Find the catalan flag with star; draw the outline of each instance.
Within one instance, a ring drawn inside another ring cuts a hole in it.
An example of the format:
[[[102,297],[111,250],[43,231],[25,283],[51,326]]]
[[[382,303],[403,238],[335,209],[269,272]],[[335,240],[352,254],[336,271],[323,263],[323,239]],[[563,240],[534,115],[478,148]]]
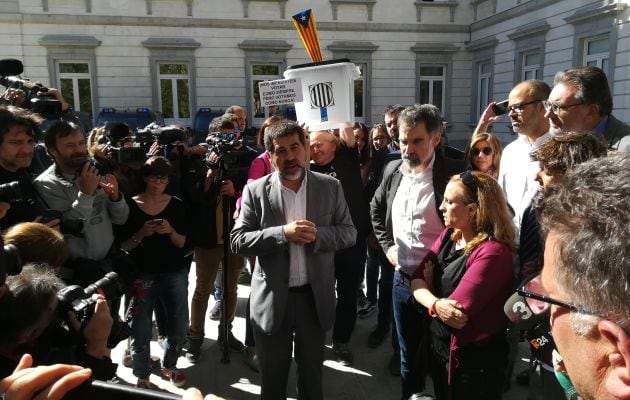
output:
[[[297,30],[309,56],[313,62],[322,62],[322,56],[314,16],[311,9],[307,9],[297,14],[292,17],[293,22]]]

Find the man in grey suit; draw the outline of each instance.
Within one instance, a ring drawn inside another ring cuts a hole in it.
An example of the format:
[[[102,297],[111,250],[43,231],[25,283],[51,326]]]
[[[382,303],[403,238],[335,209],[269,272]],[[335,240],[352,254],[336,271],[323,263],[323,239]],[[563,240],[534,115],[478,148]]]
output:
[[[357,232],[352,222],[339,180],[324,175],[308,171],[304,129],[292,121],[281,121],[267,128],[263,142],[277,171],[246,186],[243,193],[241,213],[231,233],[230,241],[233,252],[248,257],[257,256],[251,283],[251,320],[255,329],[255,336],[262,380],[261,399],[285,399],[293,345],[295,345],[298,399],[323,399],[322,384],[322,367],[326,331],[332,327],[335,313],[334,251],[354,245]]]
[[[550,125],[550,132],[555,135],[571,132],[591,131],[602,139],[609,149],[621,152],[630,152],[630,127],[612,115],[613,101],[606,75],[601,69],[593,66],[576,67],[557,72],[554,78],[554,86],[547,101],[543,102]]]

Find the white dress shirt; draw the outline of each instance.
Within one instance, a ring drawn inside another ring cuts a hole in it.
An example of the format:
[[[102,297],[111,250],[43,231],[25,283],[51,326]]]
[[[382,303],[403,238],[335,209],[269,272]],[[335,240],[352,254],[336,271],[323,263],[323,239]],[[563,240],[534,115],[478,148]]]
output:
[[[278,172],[274,172],[274,179],[277,179],[280,190],[280,195],[282,199],[283,212],[286,222],[286,224],[297,220],[302,220],[306,219],[306,187],[307,177],[305,173],[300,187],[297,192],[283,186],[279,176]],[[296,287],[305,285],[309,283],[308,274],[306,268],[305,255],[304,246],[289,241],[290,266],[289,281],[289,287]]]
[[[435,159],[435,154],[427,169],[419,174],[410,174],[404,162],[400,168],[402,175],[401,181],[394,198],[391,212],[393,236],[398,249],[398,263],[403,272],[410,275],[414,272],[435,241],[443,230],[444,226],[437,213],[436,208],[433,180],[433,166]]]
[[[530,155],[531,151],[539,147],[544,140],[552,136],[550,133],[545,133],[532,144],[525,135],[520,135],[512,142],[505,147],[501,158],[498,182],[502,188],[506,195],[507,201],[514,210],[515,214],[513,221],[517,230],[517,236],[520,231],[521,222],[524,210],[528,207],[533,197],[539,188],[539,184],[534,180],[540,164],[531,160]]]

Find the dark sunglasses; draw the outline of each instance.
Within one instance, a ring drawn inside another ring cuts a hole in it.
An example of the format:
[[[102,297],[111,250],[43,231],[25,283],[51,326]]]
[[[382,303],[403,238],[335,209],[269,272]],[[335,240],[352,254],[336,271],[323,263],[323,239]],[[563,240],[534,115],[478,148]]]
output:
[[[487,156],[491,155],[493,153],[493,149],[490,147],[484,147],[480,149],[475,147],[471,149],[471,152],[472,156],[476,157],[480,155],[480,153],[482,153]]]
[[[544,291],[541,280],[540,273],[528,281],[521,287],[517,289],[517,293],[525,298],[527,304],[533,313],[537,315],[543,314],[550,309],[551,305],[554,305],[568,309],[571,311],[584,314],[596,316],[602,318],[607,318],[599,313],[596,313],[574,304],[565,302],[543,295]]]

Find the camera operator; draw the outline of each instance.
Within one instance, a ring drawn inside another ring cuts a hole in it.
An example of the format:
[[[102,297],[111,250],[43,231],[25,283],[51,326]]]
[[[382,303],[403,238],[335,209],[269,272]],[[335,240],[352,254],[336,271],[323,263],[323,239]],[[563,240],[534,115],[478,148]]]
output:
[[[248,147],[241,144],[235,134],[235,125],[229,118],[217,117],[211,123],[208,141],[212,146],[205,161],[197,164],[195,169],[189,170],[187,179],[194,183],[188,187],[192,205],[192,214],[195,220],[192,228],[197,280],[191,304],[188,357],[191,362],[199,361],[204,334],[205,315],[207,310],[209,296],[214,291],[214,284],[223,256],[224,239],[230,231],[224,232],[223,208],[223,199],[229,199],[229,217],[235,210],[236,198],[246,182],[248,170],[252,160],[257,154]],[[231,325],[234,318],[236,307],[238,278],[244,263],[243,259],[230,252],[228,259],[228,287],[225,292],[226,306],[226,314],[224,319],[229,325],[227,341],[230,351],[242,352],[245,346],[231,334]],[[234,168],[227,174],[219,168],[226,158],[240,160],[238,166],[228,165],[227,169]],[[223,343],[223,326],[219,326],[219,343]],[[231,227],[231,220],[226,226]]]
[[[48,265],[28,264],[23,267],[21,274],[6,277],[6,292],[0,299],[0,339],[0,377],[8,376],[15,368],[24,352],[32,354],[36,364],[44,365],[59,362],[75,363],[91,368],[96,379],[110,379],[114,376],[117,366],[109,360],[110,350],[106,345],[112,325],[112,321],[106,301],[100,296],[95,301],[94,313],[81,325],[75,316],[67,316],[72,326],[65,331],[60,321],[64,317],[57,310],[59,302],[57,297],[58,291],[65,286]]]
[[[43,207],[38,198],[32,182],[32,178],[29,168],[33,159],[35,144],[35,132],[37,127],[42,120],[39,116],[27,110],[12,106],[0,106],[0,201],[12,204],[5,216],[0,222],[0,229],[5,229],[17,223],[36,220],[38,216],[42,215]],[[56,225],[59,221],[58,220],[47,223],[52,226]]]
[[[114,239],[112,223],[121,225],[127,220],[129,208],[118,188],[118,182],[112,174],[101,175],[92,163],[88,161],[86,143],[83,133],[77,125],[61,121],[57,121],[48,128],[45,135],[45,145],[55,163],[34,180],[36,189],[49,208],[61,212],[65,223],[72,221],[72,229],[66,231],[62,230],[70,252],[70,260],[66,265],[73,273],[72,281],[82,286],[89,284],[102,277],[105,273],[116,269],[119,265],[120,252],[113,248]]]

